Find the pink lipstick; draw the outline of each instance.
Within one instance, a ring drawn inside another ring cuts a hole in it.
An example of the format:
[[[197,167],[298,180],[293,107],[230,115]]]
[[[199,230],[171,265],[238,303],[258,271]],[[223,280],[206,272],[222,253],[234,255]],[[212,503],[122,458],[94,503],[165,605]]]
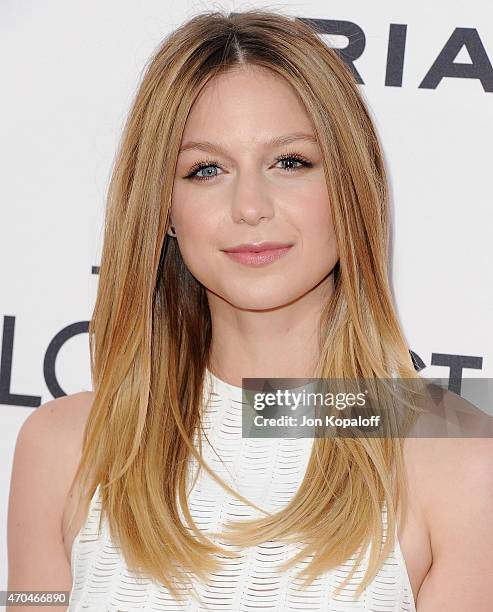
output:
[[[278,260],[289,252],[293,245],[292,243],[285,243],[264,241],[255,243],[245,243],[224,249],[226,255],[235,261],[242,264],[257,267],[268,265],[273,262]]]

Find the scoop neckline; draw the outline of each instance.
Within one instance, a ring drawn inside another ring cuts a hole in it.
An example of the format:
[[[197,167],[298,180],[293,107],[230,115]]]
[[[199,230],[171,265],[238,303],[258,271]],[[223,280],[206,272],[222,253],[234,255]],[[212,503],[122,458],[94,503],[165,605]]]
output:
[[[233,385],[223,380],[218,377],[206,366],[206,372],[215,384],[217,386],[219,386],[227,390],[234,395],[242,397],[243,387]],[[291,389],[292,392],[301,391],[307,388],[307,385],[303,385]],[[311,383],[308,383],[309,386]]]
[[[242,394],[243,387],[239,387],[231,384],[223,380],[218,377],[208,368],[206,368],[206,371],[215,384],[223,387],[230,391],[232,394],[241,396]]]

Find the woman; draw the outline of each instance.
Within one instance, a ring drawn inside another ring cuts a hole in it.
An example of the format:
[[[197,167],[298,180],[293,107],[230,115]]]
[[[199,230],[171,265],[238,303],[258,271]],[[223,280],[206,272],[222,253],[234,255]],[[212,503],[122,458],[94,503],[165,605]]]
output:
[[[70,610],[259,610],[486,610],[491,602],[492,527],[475,519],[493,509],[490,445],[487,440],[433,440],[402,438],[243,439],[241,435],[242,377],[412,378],[417,376],[396,314],[388,279],[388,188],[381,148],[365,103],[348,68],[307,24],[281,15],[259,10],[226,16],[216,12],[200,14],[169,35],[150,62],[126,125],[111,181],[98,293],[90,328],[93,391],[47,402],[26,421],[17,443],[11,491],[9,588],[71,589]],[[26,498],[28,484],[39,509],[35,517]],[[26,473],[33,464],[38,479]],[[242,243],[250,253],[237,254]],[[471,475],[467,460],[477,468]]]

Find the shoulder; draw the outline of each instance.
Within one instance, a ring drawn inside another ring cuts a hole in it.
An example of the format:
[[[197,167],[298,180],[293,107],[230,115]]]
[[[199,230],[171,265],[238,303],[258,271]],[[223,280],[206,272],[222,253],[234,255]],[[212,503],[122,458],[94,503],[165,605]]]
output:
[[[439,393],[429,398],[426,406],[427,412],[420,420],[421,426],[412,430],[408,438],[404,440],[403,450],[421,507],[429,522],[435,526],[435,539],[444,520],[457,518],[458,511],[466,504],[471,507],[476,503],[486,507],[493,502],[493,439],[490,434],[492,430],[493,416],[483,412],[465,399],[454,393],[436,388]],[[439,432],[439,436],[433,437],[434,432]],[[474,500],[467,498],[474,494]]]
[[[81,454],[84,428],[93,400],[93,393],[85,391],[47,401],[29,415],[20,428],[15,445],[12,478],[13,486],[18,481],[33,485],[32,481],[36,480],[44,488],[52,494],[54,499],[69,487]],[[28,490],[15,487],[16,493]]]
[[[15,445],[10,487],[8,514],[9,588],[42,588],[43,584],[59,584],[66,588],[70,585],[70,572],[63,544],[62,519],[69,489],[80,459],[84,428],[93,400],[93,392],[83,392],[47,401],[29,415],[20,428]]]
[[[90,410],[92,404],[94,393],[90,391],[84,391],[49,400],[31,413],[24,422],[19,432],[18,439],[30,438],[32,436],[38,437],[42,434],[51,435],[56,435],[60,433],[66,434],[72,432],[78,433],[78,425],[84,423]]]
[[[414,481],[419,485],[419,495],[424,511],[431,521],[437,514],[437,501],[454,500],[459,501],[464,494],[475,492],[485,504],[493,500],[493,438],[429,438],[409,438],[404,441],[404,454],[408,457],[409,468],[414,477]],[[454,514],[455,508],[449,507],[448,514]],[[468,500],[469,506],[474,500]]]
[[[52,480],[46,472],[42,471],[41,466],[50,467],[55,470],[59,476],[68,472],[70,467],[80,453],[85,425],[93,400],[93,393],[88,391],[49,400],[31,413],[26,419],[20,428],[16,441],[14,456],[13,478],[17,476],[17,472],[25,468],[31,471],[41,471],[40,476],[47,479]]]
[[[62,489],[69,485],[66,480],[71,477],[81,452],[84,428],[93,402],[93,392],[85,391],[47,401],[29,415],[21,426],[16,441],[12,477],[13,483],[18,480],[33,480],[36,475],[47,489]]]
[[[489,610],[493,596],[493,587],[490,579],[493,562],[493,522],[489,519],[493,514],[493,440],[489,438],[410,438],[405,440],[404,448],[410,468],[417,498],[428,528],[433,558],[433,563],[419,591],[418,604],[420,610],[446,609],[452,612],[456,610],[473,609],[478,612]]]
[[[436,508],[436,500],[453,497],[466,487],[479,487],[484,489],[483,495],[488,496],[489,485],[493,484],[493,415],[487,414],[459,395],[436,387],[436,391],[431,391],[424,406],[425,411],[404,441],[403,450],[411,474],[419,490],[419,495],[425,512],[431,516]]]
[[[31,413],[21,427],[17,438],[14,456],[14,470],[30,469],[31,474],[38,472],[38,476],[44,483],[47,488],[59,488],[61,492],[67,490],[75,473],[81,455],[84,429],[93,401],[94,393],[89,391],[77,393],[49,400]],[[18,475],[13,472],[13,477]]]

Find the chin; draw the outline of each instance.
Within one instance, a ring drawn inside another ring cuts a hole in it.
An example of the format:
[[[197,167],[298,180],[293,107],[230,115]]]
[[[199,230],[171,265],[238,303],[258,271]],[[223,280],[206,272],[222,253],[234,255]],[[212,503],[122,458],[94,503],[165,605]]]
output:
[[[272,310],[277,308],[281,308],[296,299],[296,295],[288,294],[284,291],[274,294],[270,290],[269,294],[262,295],[260,293],[256,295],[249,292],[245,296],[240,294],[244,292],[232,293],[226,298],[234,307],[240,309],[258,311]]]

